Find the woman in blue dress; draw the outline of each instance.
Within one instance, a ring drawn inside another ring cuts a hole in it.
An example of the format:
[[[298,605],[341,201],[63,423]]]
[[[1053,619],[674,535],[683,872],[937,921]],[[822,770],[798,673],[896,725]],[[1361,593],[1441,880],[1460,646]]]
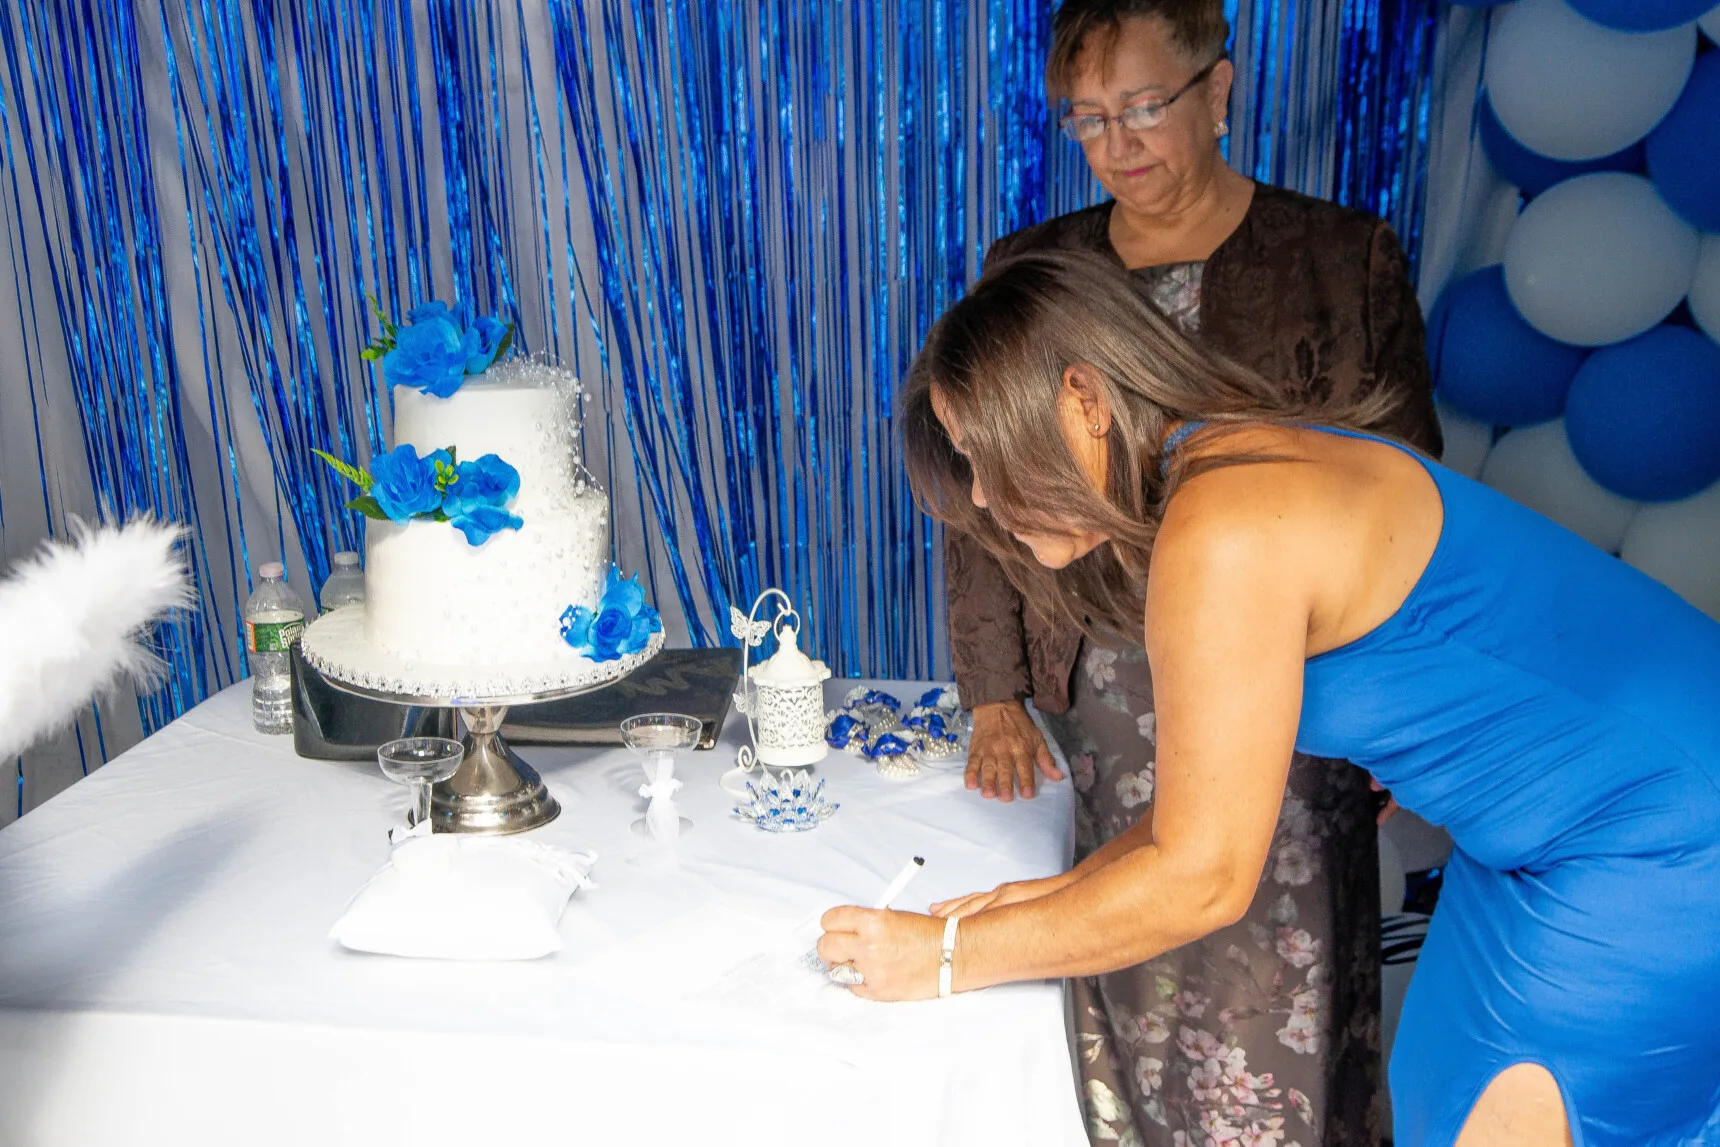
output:
[[[1157,690],[1157,790],[1151,816],[1060,877],[1012,884],[933,907],[935,916],[840,907],[826,915],[820,954],[870,999],[936,996],[948,917],[956,917],[948,985],[958,992],[1009,981],[1098,974],[1140,962],[1234,922],[1261,880],[1293,749],[1360,763],[1405,806],[1449,830],[1456,845],[1400,1023],[1390,1070],[1397,1147],[1600,1147],[1720,1142],[1720,626],[1653,581],[1512,501],[1371,432],[1390,414],[1380,400],[1297,400],[1182,340],[1129,280],[1092,255],[1026,255],[995,268],[938,322],[906,386],[901,416],[911,478],[927,511],[983,539],[1030,602],[1096,634],[1143,634]],[[1216,1044],[1181,1085],[1250,1097],[1203,1129],[1208,1144],[1293,1142],[1271,1079],[1240,1078]]]

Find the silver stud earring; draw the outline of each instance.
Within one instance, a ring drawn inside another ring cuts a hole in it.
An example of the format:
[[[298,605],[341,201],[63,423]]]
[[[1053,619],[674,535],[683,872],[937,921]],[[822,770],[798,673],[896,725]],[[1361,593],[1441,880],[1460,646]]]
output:
[[[1101,433],[1102,428],[1100,424],[1093,424],[1091,428],[1093,434],[1097,434]]]
[[[1230,129],[1227,120],[1220,122],[1215,128],[1215,135],[1220,138],[1228,135]]]

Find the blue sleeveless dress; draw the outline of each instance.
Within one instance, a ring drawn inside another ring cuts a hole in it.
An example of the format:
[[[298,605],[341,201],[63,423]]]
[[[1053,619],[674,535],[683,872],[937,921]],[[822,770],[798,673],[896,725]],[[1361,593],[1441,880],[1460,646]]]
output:
[[[1441,536],[1422,577],[1396,614],[1364,637],[1306,662],[1298,751],[1353,760],[1374,775],[1404,807],[1449,830],[1455,844],[1440,900],[1409,988],[1389,1070],[1397,1147],[1444,1147],[1454,1141],[1480,1092],[1504,1068],[1525,1060],[1545,1066],[1560,1084],[1576,1147],[1720,1143],[1720,626],[1644,575],[1491,489],[1417,456],[1435,481],[1445,506]]]

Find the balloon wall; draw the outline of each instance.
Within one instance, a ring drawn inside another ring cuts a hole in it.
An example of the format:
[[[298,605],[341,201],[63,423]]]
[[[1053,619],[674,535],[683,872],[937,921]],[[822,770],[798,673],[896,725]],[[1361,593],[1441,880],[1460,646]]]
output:
[[[1662,581],[1706,612],[1720,619],[1720,47],[1720,8],[1711,0],[1511,0],[1491,5],[1491,28],[1473,130],[1494,173],[1519,190],[1522,206],[1497,262],[1449,282],[1429,314],[1430,352],[1446,427],[1448,464],[1497,488]]]

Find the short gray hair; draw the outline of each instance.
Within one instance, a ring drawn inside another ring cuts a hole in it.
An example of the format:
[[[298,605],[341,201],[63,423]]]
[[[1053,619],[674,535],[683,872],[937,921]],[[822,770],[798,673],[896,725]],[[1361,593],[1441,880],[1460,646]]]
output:
[[[1124,19],[1154,17],[1166,22],[1174,44],[1191,60],[1204,64],[1223,55],[1230,36],[1230,26],[1224,14],[1223,0],[1064,0],[1052,18],[1052,41],[1045,74],[1046,91],[1053,101],[1066,98],[1077,73],[1078,61],[1088,47],[1098,48],[1101,60],[1108,59],[1121,32]]]

